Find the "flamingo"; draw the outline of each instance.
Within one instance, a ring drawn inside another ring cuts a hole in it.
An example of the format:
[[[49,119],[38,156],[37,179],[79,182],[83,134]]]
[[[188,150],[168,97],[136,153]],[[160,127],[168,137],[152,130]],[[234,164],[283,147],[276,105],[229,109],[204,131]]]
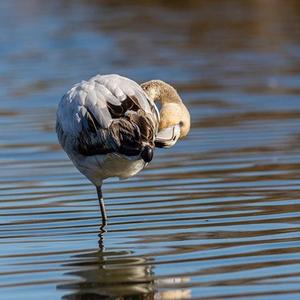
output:
[[[102,185],[104,180],[110,177],[128,178],[138,173],[152,160],[154,147],[165,148],[172,147],[178,140],[186,136],[190,129],[190,114],[177,92],[172,86],[160,80],[151,80],[140,85],[134,81],[116,74],[98,75],[74,85],[62,98],[57,110],[56,130],[59,142],[77,169],[91,181],[96,187],[102,219],[102,228],[106,226],[107,218],[102,191]],[[155,101],[160,102],[160,111],[158,111]]]

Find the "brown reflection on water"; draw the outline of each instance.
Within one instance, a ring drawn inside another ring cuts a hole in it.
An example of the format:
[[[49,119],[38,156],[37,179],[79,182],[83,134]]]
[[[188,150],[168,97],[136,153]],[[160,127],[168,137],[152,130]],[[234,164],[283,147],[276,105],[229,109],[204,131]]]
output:
[[[100,241],[100,248],[98,251],[82,255],[75,254],[72,258],[72,263],[66,263],[64,267],[75,270],[63,275],[70,277],[70,276],[78,278],[75,282],[60,284],[56,287],[60,290],[73,291],[62,297],[65,300],[117,299],[187,299],[191,297],[190,289],[184,288],[168,289],[168,286],[173,286],[174,284],[189,283],[189,277],[180,277],[164,279],[156,279],[154,266],[152,265],[153,259],[143,256],[138,256],[132,251],[110,251],[106,249],[103,244],[103,236]],[[162,291],[157,291],[159,286]]]
[[[122,296],[126,298],[133,295],[154,295],[154,279],[151,269],[151,265],[149,266],[146,258],[140,258],[130,257],[133,253],[112,252],[106,251],[104,252],[100,251],[85,255],[78,255],[73,258],[77,261],[66,265],[67,268],[75,268],[80,270],[65,274],[69,276],[75,276],[80,279],[77,283],[64,284],[57,287],[60,289],[72,290],[77,292],[64,296],[63,299],[90,299],[97,296],[118,297]],[[113,259],[115,255],[117,259]]]

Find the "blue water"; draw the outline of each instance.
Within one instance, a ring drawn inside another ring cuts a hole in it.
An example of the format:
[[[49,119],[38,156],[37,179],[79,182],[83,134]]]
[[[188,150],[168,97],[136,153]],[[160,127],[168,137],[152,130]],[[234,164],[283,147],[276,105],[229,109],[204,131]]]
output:
[[[297,1],[273,1],[271,7],[268,1],[111,1],[20,1],[15,0],[0,2],[0,244],[0,299],[38,299],[50,300],[127,299],[299,299],[300,295],[300,74],[300,6]],[[73,84],[97,74],[118,73],[140,82],[158,78],[174,84],[192,113],[192,128],[189,137],[169,150],[157,150],[151,165],[137,176],[125,181],[110,179],[103,187],[109,222],[107,233],[99,234],[100,216],[94,187],[78,172],[58,145],[54,128],[56,107],[63,93]]]

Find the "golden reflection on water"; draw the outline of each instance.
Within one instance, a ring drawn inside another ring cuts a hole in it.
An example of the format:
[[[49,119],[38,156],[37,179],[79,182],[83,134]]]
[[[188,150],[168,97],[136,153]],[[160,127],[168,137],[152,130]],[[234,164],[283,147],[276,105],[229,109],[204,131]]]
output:
[[[139,299],[189,299],[191,296],[191,290],[187,288],[183,288],[173,289],[174,284],[179,285],[189,283],[190,277],[178,277],[163,279],[157,279],[155,275],[155,268],[152,264],[153,258],[136,256],[133,251],[112,251],[105,249],[102,235],[99,242],[100,250],[86,254],[77,254],[72,257],[72,262],[64,265],[67,269],[76,269],[64,275],[77,278],[76,282],[60,284],[56,288],[73,292],[62,297],[62,299],[69,300],[76,300],[99,299],[103,297],[114,299],[116,298],[127,299],[140,295]],[[170,290],[167,286],[171,286]],[[157,290],[161,287],[161,291]]]

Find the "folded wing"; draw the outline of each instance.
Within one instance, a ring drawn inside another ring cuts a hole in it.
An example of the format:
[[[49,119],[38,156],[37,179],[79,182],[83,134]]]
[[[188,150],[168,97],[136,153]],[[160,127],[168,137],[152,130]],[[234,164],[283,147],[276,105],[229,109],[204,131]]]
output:
[[[73,87],[62,99],[60,103],[57,115],[57,129],[59,140],[64,149],[74,151],[85,156],[91,155],[104,154],[115,152],[130,156],[139,154],[145,145],[149,145],[154,147],[154,141],[157,133],[159,121],[159,114],[153,102],[147,96],[138,84],[131,80],[117,75],[97,75],[89,80],[81,82]]]

